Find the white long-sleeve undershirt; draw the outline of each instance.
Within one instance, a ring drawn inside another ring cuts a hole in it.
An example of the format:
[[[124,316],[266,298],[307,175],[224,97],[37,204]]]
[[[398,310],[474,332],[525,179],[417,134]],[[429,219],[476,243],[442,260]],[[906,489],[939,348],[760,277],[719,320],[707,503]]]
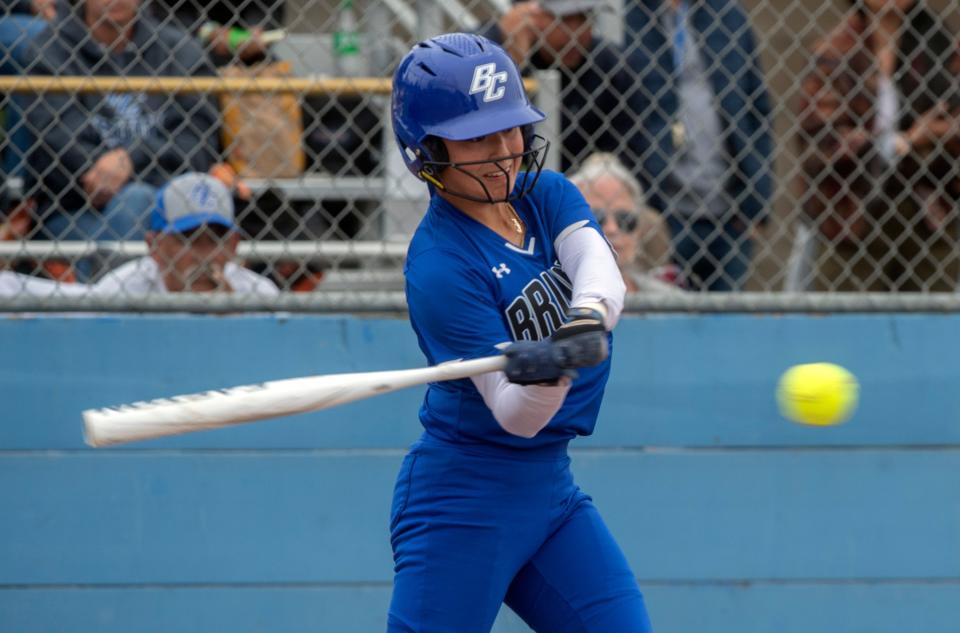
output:
[[[561,267],[573,284],[571,307],[601,307],[607,329],[611,331],[618,321],[622,310],[626,288],[609,244],[598,232],[583,221],[568,228],[556,239],[555,247]],[[507,432],[521,437],[532,438],[547,425],[562,405],[571,385],[570,379],[562,378],[556,386],[511,384],[503,371],[472,377],[473,382],[497,421]]]
[[[561,378],[556,386],[540,385],[520,385],[509,382],[503,371],[485,374],[471,378],[499,425],[510,434],[528,438],[532,438],[547,425],[554,415],[559,411],[570,388],[571,382],[570,378]]]
[[[605,238],[583,222],[573,225],[560,234],[555,243],[555,247],[561,267],[571,280],[573,288],[571,303],[571,307],[594,307],[599,304],[604,308],[600,311],[605,314],[605,324],[608,331],[613,330],[623,309],[626,287],[611,247]]]

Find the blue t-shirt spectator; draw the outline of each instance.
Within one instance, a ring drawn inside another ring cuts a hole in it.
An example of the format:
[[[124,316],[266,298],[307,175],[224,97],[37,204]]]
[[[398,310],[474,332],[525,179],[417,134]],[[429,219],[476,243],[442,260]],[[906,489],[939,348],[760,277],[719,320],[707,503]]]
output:
[[[740,289],[745,279],[751,253],[750,225],[766,222],[774,187],[771,107],[755,41],[745,9],[735,0],[636,0],[626,13],[626,40],[641,113],[645,146],[638,174],[653,206],[666,214],[674,239],[674,257],[701,289],[718,290]],[[716,188],[689,174],[705,174],[720,182]],[[700,152],[697,147],[719,144],[719,152]],[[692,184],[703,185],[703,191],[692,191],[697,204],[689,202]],[[704,121],[708,124],[693,129],[689,121]]]
[[[112,94],[47,92],[28,102],[26,114],[30,128],[40,134],[31,156],[27,179],[39,181],[33,193],[37,196],[44,225],[50,237],[89,239],[137,239],[143,236],[143,220],[152,205],[153,188],[181,171],[207,171],[219,153],[219,113],[209,96],[192,93],[164,94],[125,92]],[[33,74],[57,76],[112,76],[135,77],[176,76],[213,76],[215,70],[197,41],[183,31],[154,22],[142,8],[133,8],[125,25],[117,25],[114,10],[107,16],[92,15],[98,5],[87,2],[60,12],[51,26],[32,44]],[[116,41],[109,41],[111,28],[116,30]]]

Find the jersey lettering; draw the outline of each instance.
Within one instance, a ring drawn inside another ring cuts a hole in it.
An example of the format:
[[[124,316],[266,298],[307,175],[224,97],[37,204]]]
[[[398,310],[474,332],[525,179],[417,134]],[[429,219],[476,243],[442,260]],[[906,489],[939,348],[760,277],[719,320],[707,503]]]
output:
[[[551,295],[541,280],[532,280],[525,288],[523,294],[528,300],[541,333],[541,337],[545,338],[562,325],[564,321],[562,314],[551,300]]]
[[[525,296],[522,295],[515,298],[506,310],[507,320],[511,330],[511,335],[515,341],[524,340],[533,341],[540,340],[540,334],[533,316],[533,310]]]
[[[496,72],[496,63],[480,64],[475,67],[470,89],[469,94],[483,93],[483,101],[487,102],[499,100],[505,95],[505,84],[508,78],[507,71]]]
[[[557,264],[551,270],[542,272],[539,277],[530,281],[523,289],[520,295],[513,300],[506,310],[506,315],[514,340],[541,340],[548,337],[564,323],[563,316],[569,306],[570,298],[569,282]]]
[[[559,307],[561,313],[565,314],[569,311],[572,294],[572,285],[567,276],[560,267],[559,263],[555,263],[550,269],[541,273],[540,277],[551,291]]]

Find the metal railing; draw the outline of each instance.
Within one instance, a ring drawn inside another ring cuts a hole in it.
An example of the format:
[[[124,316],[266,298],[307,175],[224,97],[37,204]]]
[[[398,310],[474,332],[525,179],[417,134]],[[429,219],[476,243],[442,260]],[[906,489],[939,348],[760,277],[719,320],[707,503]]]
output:
[[[582,24],[559,24],[560,50],[551,55],[546,30],[533,34],[533,49],[519,57],[547,121],[537,131],[554,141],[549,167],[574,175],[596,151],[613,154],[643,189],[627,220],[603,225],[621,253],[625,278],[642,290],[627,301],[632,310],[800,310],[953,309],[960,269],[960,6],[947,0],[920,1],[902,17],[896,35],[899,62],[889,73],[868,43],[876,23],[845,0],[689,0],[685,19],[665,2],[618,1]],[[286,286],[275,264],[320,262],[329,273],[369,268],[392,293],[405,245],[425,206],[426,188],[407,172],[394,145],[387,102],[393,65],[416,38],[451,29],[486,30],[513,9],[509,2],[460,0],[461,9],[423,11],[434,0],[356,0],[353,18],[361,47],[357,66],[333,46],[349,23],[336,4],[306,0],[294,12],[277,0],[253,0],[228,18],[233,27],[283,28],[282,40],[254,52],[241,45],[225,51],[199,27],[213,19],[204,4],[186,0],[150,13],[154,0],[141,9],[146,34],[125,69],[87,68],[62,15],[41,35],[43,19],[18,15],[22,36],[0,44],[0,86],[6,118],[3,148],[7,203],[0,211],[0,267],[49,278],[46,261],[56,259],[90,282],[121,261],[147,253],[143,230],[82,235],[81,216],[109,213],[91,208],[82,181],[105,151],[147,129],[155,137],[130,180],[156,186],[180,172],[226,162],[240,170],[251,197],[237,206],[237,221],[251,239],[242,243],[237,256]],[[76,297],[0,297],[3,306],[69,307]],[[324,309],[326,298],[280,296],[276,309]],[[499,34],[512,53],[533,24]],[[161,23],[184,30],[175,42],[160,34]],[[393,309],[401,307],[358,293],[355,300]],[[147,299],[117,297],[115,306],[130,308]],[[683,50],[676,49],[678,24],[687,36]],[[265,309],[266,299],[248,298],[250,309]],[[216,299],[233,309],[245,298]],[[587,197],[597,209],[606,206],[595,194]],[[182,9],[197,4],[189,20]]]

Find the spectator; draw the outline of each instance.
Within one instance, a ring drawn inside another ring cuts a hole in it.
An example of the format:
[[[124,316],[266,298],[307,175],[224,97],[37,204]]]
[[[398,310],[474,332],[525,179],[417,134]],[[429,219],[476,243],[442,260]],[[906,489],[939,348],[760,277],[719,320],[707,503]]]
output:
[[[175,178],[159,191],[150,219],[150,230],[146,235],[149,255],[126,263],[104,276],[93,288],[97,295],[118,294],[138,295],[177,292],[233,292],[239,294],[278,295],[278,289],[273,282],[235,263],[239,235],[235,222],[234,204],[229,191],[217,178],[199,173],[189,173]]]
[[[34,142],[33,136],[23,121],[23,94],[10,94],[3,108],[5,141],[2,147],[2,160],[0,164],[0,242],[21,239],[28,234],[32,225],[36,203],[30,199],[23,199],[21,189],[10,186],[10,178],[24,176],[25,160]],[[27,53],[33,40],[47,25],[47,21],[54,18],[56,11],[56,0],[21,0],[0,3],[0,75],[22,75],[28,70],[30,59]],[[0,266],[9,265],[40,270],[56,279],[61,275],[70,276],[72,272],[67,262],[49,259],[39,262],[18,258],[12,262],[0,262]],[[33,288],[32,278],[23,282]]]
[[[35,38],[47,26],[47,22],[53,19],[56,13],[56,0],[21,0],[0,3],[0,75],[23,75],[31,65],[27,52]],[[25,159],[33,143],[33,137],[22,119],[23,95],[11,95],[4,108],[7,143],[3,151],[3,167],[8,175],[22,176]]]
[[[819,254],[815,286],[822,289],[885,291],[945,291],[954,288],[957,274],[957,233],[960,174],[956,165],[960,154],[960,62],[954,37],[923,3],[910,0],[851,0],[849,10],[840,23],[814,47],[812,69],[803,82],[799,106],[803,209],[817,227]]]
[[[46,26],[48,21],[56,16],[56,0],[18,0],[16,1],[0,2],[0,74],[10,75],[22,72],[28,65],[29,58],[26,54],[29,44]]]
[[[593,36],[591,13],[603,5],[603,0],[552,0],[524,1],[516,4],[482,34],[503,46],[522,69],[556,69],[560,75],[560,146],[552,149],[560,152],[561,169],[565,171],[580,164],[592,151],[605,151],[615,153],[631,168],[638,164],[643,151],[642,128],[635,122],[642,111],[639,93],[635,90],[636,78],[624,62],[625,52],[620,46]]]
[[[668,263],[669,251],[669,233],[662,216],[648,206],[639,182],[613,154],[597,153],[590,156],[579,170],[568,178],[580,189],[617,254],[617,260],[628,292],[674,292],[685,285],[677,267]]]
[[[71,296],[83,296],[91,290],[88,285],[80,283],[62,283],[55,280],[33,276],[12,271],[0,270],[0,297],[7,298],[14,298],[19,296],[42,297]]]
[[[636,108],[642,115],[646,144],[639,173],[653,207],[665,213],[672,236],[675,262],[684,270],[694,288],[717,291],[741,289],[747,277],[753,249],[752,237],[757,226],[766,222],[774,186],[771,110],[754,37],[745,12],[737,0],[636,0],[626,14],[627,41],[632,42],[630,61],[643,103]]]
[[[36,16],[44,20],[52,19],[55,15],[56,11],[56,0],[12,0],[8,1],[0,2],[0,12],[5,17],[12,15],[32,16]]]
[[[181,170],[207,171],[218,152],[218,112],[208,97],[185,93],[176,95],[132,93],[100,94],[47,92],[32,99],[26,114],[31,128],[44,131],[29,162],[41,184],[36,191],[45,237],[65,239],[127,239],[143,237],[143,221],[152,206],[156,187]],[[197,42],[178,29],[160,26],[141,11],[139,0],[86,0],[62,9],[48,31],[33,44],[34,72],[44,75],[149,76],[181,76],[214,75],[214,71]]]
[[[215,2],[202,2],[198,0],[153,0],[151,4],[152,12],[158,21],[167,21],[171,15],[177,26],[197,36],[208,50],[216,66],[224,66],[238,59],[250,65],[268,59],[268,43],[262,39],[263,32],[282,28],[284,22],[285,0],[222,0]]]

